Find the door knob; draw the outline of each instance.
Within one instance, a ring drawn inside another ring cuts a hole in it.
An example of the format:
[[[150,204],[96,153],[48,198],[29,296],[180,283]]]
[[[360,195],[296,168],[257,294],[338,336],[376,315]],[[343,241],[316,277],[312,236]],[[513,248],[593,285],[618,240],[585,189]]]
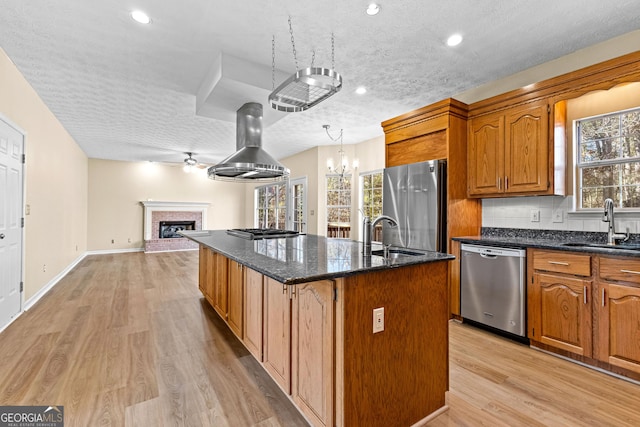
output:
[[[5,234],[0,234],[0,239],[4,239],[5,238]]]

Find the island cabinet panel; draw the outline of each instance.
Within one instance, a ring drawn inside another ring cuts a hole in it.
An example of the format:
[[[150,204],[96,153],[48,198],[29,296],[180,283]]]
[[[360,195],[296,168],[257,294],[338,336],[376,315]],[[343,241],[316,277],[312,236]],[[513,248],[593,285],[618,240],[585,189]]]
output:
[[[199,252],[199,288],[207,300],[212,306],[213,302],[213,279],[212,275],[213,265],[213,252],[207,247],[203,245],[200,245]]]
[[[352,427],[356,426],[379,427],[414,425],[445,407],[445,393],[448,388],[448,324],[449,312],[447,280],[448,262],[434,262],[424,264],[345,277],[339,282],[336,313],[336,393],[337,397],[336,426]],[[384,307],[384,331],[373,334],[373,309]]]
[[[292,286],[292,397],[297,406],[315,426],[333,426],[334,388],[334,305],[333,297],[334,293],[334,282],[330,280],[324,280]]]
[[[264,280],[263,329],[264,338],[263,343],[263,365],[275,381],[287,394],[291,394],[291,310],[290,287],[265,276]]]
[[[226,322],[228,314],[228,259],[220,253],[214,252],[213,257],[213,269],[212,273],[213,277],[213,308]]]
[[[244,290],[244,266],[233,260],[228,259],[228,317],[227,321],[230,328],[239,339],[243,340],[243,334]]]
[[[251,354],[259,361],[263,362],[263,275],[254,270],[245,267],[244,294],[244,327],[243,342]]]

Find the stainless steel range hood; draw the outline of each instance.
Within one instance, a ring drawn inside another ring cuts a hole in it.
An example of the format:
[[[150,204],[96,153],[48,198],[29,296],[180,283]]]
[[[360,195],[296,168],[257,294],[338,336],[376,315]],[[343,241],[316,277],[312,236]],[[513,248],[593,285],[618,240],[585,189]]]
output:
[[[282,165],[261,148],[262,130],[262,118],[263,106],[258,103],[245,103],[237,112],[237,125],[236,152],[218,164],[208,168],[208,177],[215,180],[238,181],[278,181],[288,179],[290,170]]]

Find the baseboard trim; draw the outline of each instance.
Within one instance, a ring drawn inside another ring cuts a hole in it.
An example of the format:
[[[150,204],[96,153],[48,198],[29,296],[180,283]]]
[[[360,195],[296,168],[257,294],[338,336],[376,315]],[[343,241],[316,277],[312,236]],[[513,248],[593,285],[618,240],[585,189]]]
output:
[[[188,251],[196,251],[200,249],[198,248],[188,248],[186,249],[171,249],[167,250],[151,251],[146,251],[144,252],[148,254],[157,253],[175,252]]]
[[[113,254],[124,253],[143,252],[145,248],[128,248],[124,249],[120,249],[102,250],[98,250],[88,251],[84,254],[89,255],[94,255]]]
[[[62,279],[86,257],[87,253],[86,252],[77,258],[63,270],[58,274],[43,287],[39,291],[26,301],[25,301],[22,312],[27,311]]]

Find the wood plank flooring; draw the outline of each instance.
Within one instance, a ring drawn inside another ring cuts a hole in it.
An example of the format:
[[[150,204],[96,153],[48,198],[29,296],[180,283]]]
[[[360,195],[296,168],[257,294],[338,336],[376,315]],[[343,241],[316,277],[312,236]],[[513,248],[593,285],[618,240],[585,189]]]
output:
[[[0,334],[0,405],[64,405],[66,426],[306,426],[304,420],[286,397],[204,300],[197,287],[198,251],[152,254],[135,253],[89,256],[33,307]],[[450,323],[450,391],[447,399],[451,409],[431,422],[430,426],[640,426],[640,386],[586,368],[466,325]]]

